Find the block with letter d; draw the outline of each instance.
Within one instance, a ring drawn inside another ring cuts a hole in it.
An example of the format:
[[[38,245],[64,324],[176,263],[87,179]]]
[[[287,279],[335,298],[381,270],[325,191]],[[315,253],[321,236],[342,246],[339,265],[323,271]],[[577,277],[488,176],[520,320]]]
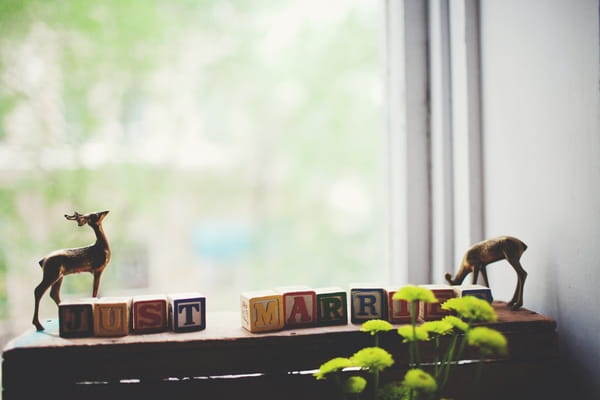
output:
[[[457,297],[472,296],[476,297],[491,303],[493,300],[492,294],[490,288],[483,285],[474,284],[472,285],[467,285],[453,286],[453,288],[457,296]]]
[[[132,300],[132,331],[135,333],[153,333],[166,331],[168,328],[167,298],[163,295],[145,295],[141,296],[134,296]]]
[[[241,317],[242,327],[251,332],[256,333],[280,330],[284,327],[284,316],[283,299],[282,295],[272,290],[265,291],[245,292],[240,295]]]
[[[453,287],[448,285],[420,285],[423,287],[431,290],[438,301],[437,303],[427,303],[421,302],[419,315],[422,320],[427,321],[440,319],[450,314],[448,311],[442,309],[441,306],[448,299],[456,297]]]
[[[343,289],[336,287],[331,287],[327,288],[320,288],[315,290],[316,294],[317,312],[317,324],[322,326],[331,325],[343,325],[348,323],[348,317],[347,294]]]
[[[352,284],[350,291],[351,313],[351,322],[355,324],[359,324],[372,319],[387,319],[387,298],[386,291],[382,286],[370,285],[362,285]]]
[[[170,325],[173,332],[186,332],[202,330],[206,328],[206,297],[199,293],[185,293],[173,294],[168,296]]]
[[[276,288],[275,291],[282,295],[284,311],[284,327],[287,329],[302,327],[315,326],[317,322],[317,315],[316,292],[304,286],[292,286]]]
[[[94,313],[94,336],[105,337],[124,336],[129,334],[129,320],[131,302],[131,298],[125,297],[107,297],[99,299],[93,303]]]
[[[93,303],[97,300],[94,298],[89,298],[87,299],[75,299],[63,300],[59,306],[59,335],[64,338],[87,337],[93,336],[94,332],[93,327]]]

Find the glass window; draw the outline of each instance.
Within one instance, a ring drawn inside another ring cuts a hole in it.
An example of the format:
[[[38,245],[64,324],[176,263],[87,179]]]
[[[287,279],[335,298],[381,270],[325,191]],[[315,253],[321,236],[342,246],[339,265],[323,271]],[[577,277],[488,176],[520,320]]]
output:
[[[30,326],[34,288],[42,277],[37,261],[52,250],[86,245],[94,241],[92,230],[63,219],[63,213],[111,210],[103,225],[112,247],[113,257],[102,279],[100,295],[174,292],[196,290],[206,293],[208,311],[237,310],[241,291],[286,285],[347,286],[350,282],[384,280],[384,183],[381,27],[380,2],[359,0],[316,1],[272,0],[241,2],[223,0],[193,1],[84,1],[64,0],[54,2],[8,1],[0,11],[0,315],[9,335]],[[63,298],[91,295],[91,274],[78,274],[64,279]],[[42,301],[41,317],[56,317],[56,307],[46,294]]]

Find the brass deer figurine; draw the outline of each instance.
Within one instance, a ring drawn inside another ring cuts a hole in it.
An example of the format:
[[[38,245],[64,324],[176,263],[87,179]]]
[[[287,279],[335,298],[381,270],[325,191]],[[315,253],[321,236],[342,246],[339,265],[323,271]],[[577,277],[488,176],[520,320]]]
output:
[[[60,305],[60,289],[64,275],[82,272],[89,272],[93,274],[93,289],[92,296],[97,298],[101,275],[110,260],[111,254],[110,247],[102,227],[102,221],[110,211],[103,211],[83,215],[76,212],[72,216],[64,215],[67,220],[77,221],[79,227],[87,224],[93,229],[96,236],[96,242],[90,246],[78,248],[57,250],[38,261],[43,271],[43,277],[41,283],[34,289],[35,303],[33,323],[38,331],[45,330],[38,318],[40,299],[49,287],[52,287],[50,296],[56,304]]]
[[[523,289],[527,274],[520,263],[520,258],[523,252],[527,249],[527,245],[520,240],[516,238],[508,236],[502,236],[477,243],[467,250],[462,260],[459,270],[453,279],[451,273],[446,273],[445,277],[449,284],[454,285],[460,285],[468,274],[472,272],[472,283],[476,283],[480,272],[481,272],[485,286],[489,287],[489,283],[486,268],[488,264],[505,259],[515,270],[517,274],[517,285],[513,297],[507,304],[514,310],[523,306]]]

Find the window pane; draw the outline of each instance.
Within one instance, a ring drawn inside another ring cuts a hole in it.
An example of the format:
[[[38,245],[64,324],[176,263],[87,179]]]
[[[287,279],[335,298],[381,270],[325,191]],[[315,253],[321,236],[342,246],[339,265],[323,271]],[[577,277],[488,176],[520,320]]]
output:
[[[103,224],[114,255],[103,277],[100,295],[127,295],[198,290],[208,295],[207,310],[238,310],[239,292],[282,285],[347,286],[351,281],[382,280],[384,253],[382,214],[383,175],[380,28],[378,2],[361,0],[311,1],[119,1],[96,2],[66,0],[54,2],[16,1],[0,10],[0,313],[8,332],[29,327],[34,288],[42,278],[37,260],[54,249],[87,245],[94,240],[92,230],[63,219],[63,213],[111,210]],[[90,274],[67,276],[62,287],[63,298],[91,295]],[[41,317],[56,317],[56,308],[47,295],[42,300]]]

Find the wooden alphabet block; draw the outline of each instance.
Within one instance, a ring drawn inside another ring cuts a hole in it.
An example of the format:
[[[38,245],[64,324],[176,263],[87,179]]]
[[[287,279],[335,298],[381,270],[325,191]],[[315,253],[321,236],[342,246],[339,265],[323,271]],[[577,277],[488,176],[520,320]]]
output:
[[[452,286],[455,292],[457,297],[463,297],[468,295],[472,296],[477,297],[490,303],[493,301],[491,290],[487,287],[483,285],[479,285],[475,284],[476,285],[468,285]]]
[[[331,325],[343,325],[348,323],[348,317],[347,294],[343,289],[336,287],[332,287],[328,288],[320,288],[315,290],[316,294],[317,312],[317,324],[322,326]]]
[[[94,304],[94,336],[105,337],[124,336],[129,334],[129,327],[131,302],[131,298],[121,297],[109,297],[98,299]]]
[[[283,298],[281,294],[271,290],[266,291],[246,292],[241,294],[240,298],[241,308],[242,327],[251,332],[255,333],[279,330],[284,327],[284,317]]]
[[[403,300],[393,300],[393,295],[400,289],[388,289],[387,292],[388,317],[388,321],[392,323],[410,323],[411,321],[410,311],[408,302]],[[420,306],[420,302],[416,302],[415,307],[415,318],[419,318]]]
[[[132,331],[135,333],[153,333],[166,331],[168,327],[167,300],[166,296],[160,295],[144,295],[142,296],[134,296],[132,300]]]
[[[63,300],[59,306],[59,335],[64,338],[87,337],[93,336],[94,332],[93,327],[93,303],[97,300],[94,298],[89,298],[87,299],[75,299]]]
[[[430,289],[438,300],[438,303],[425,303],[421,302],[420,307],[420,319],[427,321],[440,319],[449,314],[449,312],[441,308],[441,305],[450,298],[456,297],[453,287],[448,285],[423,285],[421,286]]]
[[[284,327],[287,329],[302,327],[315,326],[317,322],[317,314],[316,291],[303,286],[286,287],[276,288],[275,291],[282,295],[284,311]]]
[[[170,325],[174,332],[186,332],[202,330],[206,328],[206,297],[198,293],[181,293],[168,296]]]
[[[387,299],[386,290],[382,287],[370,285],[352,285],[350,291],[351,313],[351,323],[358,324],[373,319],[387,319]]]

